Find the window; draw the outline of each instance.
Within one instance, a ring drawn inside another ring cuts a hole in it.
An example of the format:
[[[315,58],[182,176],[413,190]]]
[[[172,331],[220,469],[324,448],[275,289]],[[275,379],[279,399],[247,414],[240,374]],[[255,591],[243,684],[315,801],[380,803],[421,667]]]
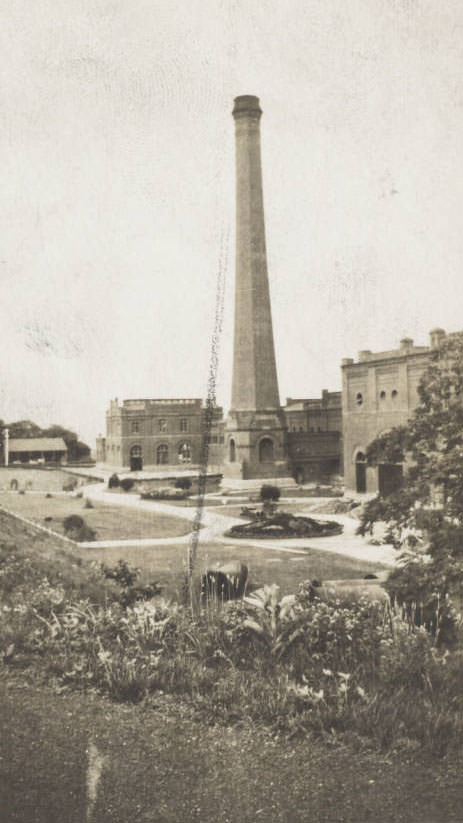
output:
[[[363,403],[363,396],[361,392],[358,392],[356,395],[356,402],[358,406],[361,406]]]
[[[235,462],[236,458],[236,454],[235,441],[232,439],[230,439],[229,444],[229,461],[231,462]]]
[[[180,463],[191,463],[191,447],[188,442],[184,442],[179,445],[178,450],[178,458]]]
[[[139,421],[135,421],[135,420],[131,422],[131,432],[134,433],[138,433],[139,431]]]
[[[383,389],[380,393],[380,399],[384,401],[386,398],[386,393]]]
[[[392,389],[391,396],[394,401],[398,396],[398,391],[394,389],[393,391]]]
[[[160,444],[156,450],[156,461],[157,465],[164,465],[168,463],[168,444]]]
[[[188,430],[188,419],[186,418],[181,418],[180,421],[180,431],[183,432],[187,432]]]
[[[159,431],[162,432],[166,432],[167,430],[167,420],[165,419],[159,419]]]

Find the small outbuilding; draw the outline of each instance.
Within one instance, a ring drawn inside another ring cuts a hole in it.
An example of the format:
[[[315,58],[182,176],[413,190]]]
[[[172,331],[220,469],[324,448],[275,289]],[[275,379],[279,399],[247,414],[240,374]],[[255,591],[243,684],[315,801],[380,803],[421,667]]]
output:
[[[48,464],[52,463],[57,464],[64,464],[67,460],[67,447],[64,441],[61,437],[50,438],[46,437],[40,437],[36,438],[13,438],[9,440],[8,448],[9,460],[10,465],[15,463],[28,464]]]

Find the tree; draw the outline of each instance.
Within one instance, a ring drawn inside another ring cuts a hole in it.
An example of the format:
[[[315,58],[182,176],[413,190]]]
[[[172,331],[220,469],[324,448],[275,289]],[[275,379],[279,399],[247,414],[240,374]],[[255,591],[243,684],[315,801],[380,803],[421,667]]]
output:
[[[388,537],[395,546],[405,550],[403,565],[390,575],[390,586],[405,600],[419,597],[429,611],[443,603],[447,594],[460,587],[463,579],[463,333],[448,336],[431,354],[431,361],[418,386],[419,402],[407,426],[398,427],[375,439],[369,446],[366,453],[367,463],[374,466],[381,462],[405,462],[406,466],[402,487],[388,495],[378,496],[365,505],[361,518],[360,533],[371,532],[378,520],[388,524]]]
[[[90,456],[90,449],[87,444],[80,441],[76,433],[61,426],[56,424],[55,424],[45,429],[42,430],[42,436],[51,437],[62,437],[68,449],[68,460],[76,460]]]

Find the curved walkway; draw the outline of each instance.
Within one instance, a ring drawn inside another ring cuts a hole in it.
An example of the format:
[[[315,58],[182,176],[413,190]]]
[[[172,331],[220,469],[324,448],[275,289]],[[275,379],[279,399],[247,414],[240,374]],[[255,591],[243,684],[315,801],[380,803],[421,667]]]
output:
[[[200,542],[241,546],[245,545],[267,550],[297,554],[305,554],[311,549],[330,552],[360,560],[379,563],[389,566],[395,565],[398,553],[389,545],[371,546],[361,537],[355,534],[358,524],[357,519],[344,515],[319,515],[326,520],[335,520],[344,526],[343,534],[321,538],[300,538],[263,540],[248,538],[244,540],[224,536],[224,532],[228,531],[232,526],[243,522],[241,518],[228,516],[217,507],[208,509],[206,504],[202,511],[201,522]],[[179,517],[190,521],[193,525],[197,516],[197,509],[193,507],[172,506],[168,502],[143,500],[130,493],[124,494],[107,491],[105,484],[91,484],[83,489],[84,495],[95,501],[124,507],[137,508],[145,511]],[[85,548],[95,548],[133,546],[159,547],[175,544],[187,544],[191,541],[192,531],[188,534],[180,537],[88,542],[79,544]],[[299,498],[294,498],[294,502],[301,503],[301,510],[305,503]],[[326,498],[319,498],[320,502],[326,502]],[[318,502],[311,497],[310,502]]]

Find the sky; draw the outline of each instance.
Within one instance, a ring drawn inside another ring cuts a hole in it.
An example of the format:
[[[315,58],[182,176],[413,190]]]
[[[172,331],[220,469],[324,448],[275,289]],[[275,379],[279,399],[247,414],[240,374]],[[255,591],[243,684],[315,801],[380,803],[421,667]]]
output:
[[[455,331],[463,328],[463,158],[463,4],[459,0],[91,0],[1,0],[0,5],[0,342],[0,419],[30,418],[42,425],[57,423],[73,428],[91,445],[104,427],[109,398],[206,396],[219,267],[225,275],[225,303],[216,396],[227,410],[231,385],[234,267],[234,128],[231,113],[234,96],[251,93],[260,97],[264,194],[270,290],[281,397],[318,397],[322,389],[341,389],[340,361],[364,349],[394,349],[405,335],[424,345],[433,326]]]

